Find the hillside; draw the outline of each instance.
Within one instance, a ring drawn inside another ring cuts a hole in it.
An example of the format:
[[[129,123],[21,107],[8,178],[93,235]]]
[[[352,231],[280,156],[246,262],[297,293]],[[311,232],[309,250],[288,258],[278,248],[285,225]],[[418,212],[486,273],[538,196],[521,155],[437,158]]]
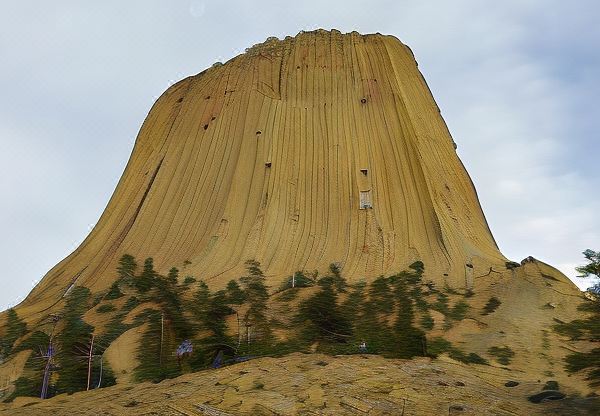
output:
[[[146,383],[134,386],[111,387],[88,393],[78,393],[72,396],[60,396],[44,401],[37,399],[22,399],[8,409],[0,410],[0,414],[21,415],[45,415],[51,412],[73,415],[209,415],[216,416],[239,415],[453,415],[577,415],[590,414],[599,405],[598,398],[573,398],[562,401],[533,404],[526,398],[542,391],[544,383],[521,374],[515,375],[497,368],[465,366],[455,362],[424,359],[407,360],[388,360],[375,356],[335,356],[294,354],[280,359],[265,358],[221,369],[187,375],[155,385]],[[505,386],[511,381],[518,384],[513,387]]]
[[[409,48],[394,37],[318,30],[280,40],[271,38],[223,64],[218,64],[169,88],[154,104],[141,129],[127,167],[99,222],[79,248],[53,268],[18,307],[0,314],[0,398],[6,402],[0,411],[44,414],[49,409],[60,409],[67,414],[153,414],[198,414],[199,404],[235,414],[403,414],[534,414],[564,414],[565,406],[582,414],[597,409],[598,384],[589,385],[590,367],[565,366],[565,358],[597,350],[593,316],[600,308],[558,270],[529,256],[518,264],[501,254],[489,229],[473,185],[455,151],[455,145]],[[526,399],[545,388],[562,402],[533,404]],[[503,385],[510,380],[520,383],[512,388]]]

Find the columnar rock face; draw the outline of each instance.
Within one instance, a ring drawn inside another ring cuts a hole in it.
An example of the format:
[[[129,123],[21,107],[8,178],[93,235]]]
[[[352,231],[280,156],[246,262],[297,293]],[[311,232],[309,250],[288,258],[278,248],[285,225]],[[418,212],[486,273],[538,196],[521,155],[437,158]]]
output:
[[[153,257],[159,272],[175,266],[216,286],[242,274],[245,260],[260,260],[270,284],[277,285],[285,275],[296,270],[325,270],[330,263],[337,262],[348,281],[396,273],[418,259],[426,264],[428,279],[455,287],[472,287],[474,277],[506,262],[497,248],[480,207],[473,184],[455,152],[454,143],[409,48],[392,36],[316,31],[283,40],[270,39],[225,63],[183,80],[169,88],[155,103],[142,127],[129,162],[115,192],[96,227],[76,251],[50,271],[21,307],[35,309],[37,305],[59,300],[72,284],[88,286],[94,291],[105,289],[114,281],[117,261],[125,252],[138,258]]]

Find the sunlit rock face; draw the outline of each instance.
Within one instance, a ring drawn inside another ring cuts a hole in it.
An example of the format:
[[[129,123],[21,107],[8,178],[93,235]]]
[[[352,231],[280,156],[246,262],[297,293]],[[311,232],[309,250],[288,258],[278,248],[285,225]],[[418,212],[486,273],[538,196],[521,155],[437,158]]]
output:
[[[392,36],[316,31],[280,40],[272,38],[223,64],[218,64],[169,88],[155,103],[142,126],[126,170],[96,227],[76,251],[51,270],[21,307],[32,308],[59,300],[72,284],[87,286],[94,292],[108,288],[116,278],[115,268],[120,257],[127,252],[139,260],[152,256],[158,272],[164,272],[174,266],[217,287],[243,274],[245,260],[256,259],[261,263],[269,284],[276,285],[293,270],[325,271],[330,263],[337,263],[349,282],[396,273],[418,259],[426,263],[426,278],[441,285],[472,289],[476,277],[506,264],[490,232],[471,181],[455,152],[455,145],[409,48]]]

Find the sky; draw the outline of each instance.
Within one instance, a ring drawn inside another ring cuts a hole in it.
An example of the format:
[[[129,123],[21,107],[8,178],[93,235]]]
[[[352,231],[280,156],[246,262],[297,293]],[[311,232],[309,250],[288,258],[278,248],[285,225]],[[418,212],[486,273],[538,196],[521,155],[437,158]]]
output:
[[[581,252],[587,248],[600,251],[600,172],[599,107],[596,100],[600,95],[600,5],[594,0],[555,1],[551,0],[474,0],[432,1],[418,0],[262,1],[144,0],[88,2],[60,0],[49,2],[24,0],[4,3],[0,17],[0,290],[0,310],[18,304],[47,271],[81,244],[102,213],[124,169],[140,127],[153,102],[174,82],[242,53],[244,49],[271,36],[280,37],[318,28],[394,35],[411,47],[458,147],[458,153],[475,183],[486,217],[503,254],[517,262],[531,255],[558,268],[584,288],[592,282],[577,279],[574,267],[585,263]]]

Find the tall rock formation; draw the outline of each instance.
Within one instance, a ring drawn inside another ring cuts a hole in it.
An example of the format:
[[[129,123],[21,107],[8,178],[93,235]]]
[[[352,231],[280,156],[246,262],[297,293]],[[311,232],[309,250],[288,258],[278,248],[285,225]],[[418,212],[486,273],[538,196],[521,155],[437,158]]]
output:
[[[530,257],[520,263],[508,262],[496,247],[468,175],[455,152],[454,143],[409,48],[390,36],[318,31],[282,40],[270,39],[235,58],[173,85],[157,101],[143,124],[126,170],[98,224],[79,248],[49,272],[16,311],[27,325],[28,334],[0,346],[0,394],[40,396],[40,380],[51,380],[64,392],[84,349],[89,360],[71,390],[85,390],[105,365],[113,370],[118,383],[160,379],[207,366],[227,353],[230,360],[292,351],[338,353],[365,351],[400,357],[445,355],[456,362],[446,367],[470,378],[458,384],[435,381],[440,373],[438,362],[429,367],[435,376],[423,377],[424,361],[414,364],[417,396],[396,389],[397,380],[381,381],[381,366],[376,366],[378,384],[362,384],[373,368],[349,375],[353,388],[375,392],[385,406],[397,400],[392,414],[400,414],[408,403],[419,404],[416,414],[439,414],[457,397],[471,409],[490,405],[472,397],[484,394],[511,396],[504,389],[520,384],[521,403],[497,405],[512,414],[533,414],[524,396],[538,394],[548,380],[570,394],[586,395],[585,373],[565,370],[563,360],[573,352],[592,352],[593,343],[567,336],[555,327],[588,316],[577,308],[585,301],[576,286],[557,270]],[[268,383],[284,384],[261,364],[260,379],[239,376],[245,386],[240,394],[229,394],[238,381],[211,379],[213,372],[196,375],[224,394],[217,405],[238,410],[260,403],[259,414],[291,394],[294,409],[336,412],[340,404],[335,382],[322,390],[316,403],[301,391],[314,383],[278,393]],[[278,289],[285,277],[298,270],[325,272],[330,263],[337,263],[349,284],[330,276],[312,287],[265,294],[259,273],[240,282],[245,291],[218,292],[230,280],[245,275],[244,263],[251,258],[260,262],[270,288]],[[158,272],[164,275],[173,266],[198,279],[180,282],[145,274],[132,281],[125,277],[109,290],[117,279],[116,264],[125,253],[142,260],[152,256]],[[0,338],[23,330],[23,323],[0,313]],[[43,365],[37,351],[53,351],[53,336],[63,363]],[[425,272],[397,274],[419,259],[425,264]],[[289,375],[290,358],[267,362]],[[193,351],[184,357],[186,368],[175,356],[184,345],[193,345]],[[325,372],[340,377],[347,365],[330,365]],[[485,392],[469,379],[487,380]],[[506,368],[502,370],[469,365],[474,363]],[[100,358],[99,368],[93,368],[92,356]],[[433,395],[442,407],[431,407]],[[267,391],[268,400],[255,395]],[[300,374],[309,368],[300,362]],[[68,337],[78,339],[74,348]]]
[[[316,31],[280,40],[272,38],[241,55],[173,85],[155,103],[141,129],[128,164],[116,190],[97,225],[80,247],[47,274],[22,306],[27,307],[59,300],[73,283],[97,291],[108,288],[114,280],[117,261],[125,252],[138,258],[153,257],[160,272],[186,263],[186,272],[217,286],[243,273],[243,264],[248,258],[260,261],[270,282],[277,285],[283,276],[295,270],[325,270],[331,262],[338,263],[349,281],[397,272],[418,259],[425,262],[430,280],[455,287],[474,287],[474,276],[485,273],[491,266],[503,268],[505,261],[490,232],[469,177],[456,154],[454,143],[409,48],[392,36]]]

